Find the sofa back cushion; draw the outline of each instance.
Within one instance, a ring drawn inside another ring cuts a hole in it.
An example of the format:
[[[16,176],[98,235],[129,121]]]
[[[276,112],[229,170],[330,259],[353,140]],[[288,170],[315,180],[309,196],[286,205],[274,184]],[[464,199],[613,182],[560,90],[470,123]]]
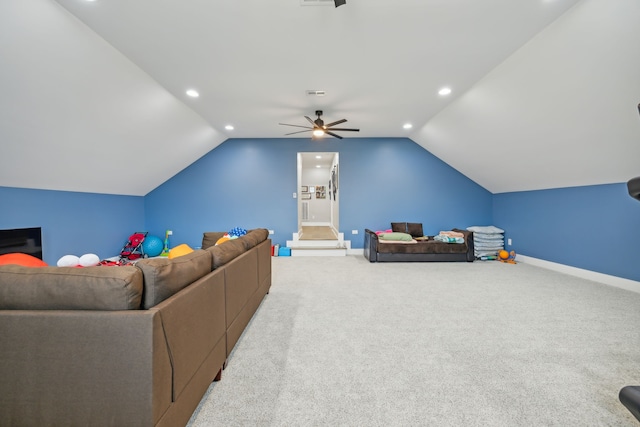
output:
[[[215,269],[220,267],[237,257],[246,251],[245,247],[241,239],[239,238],[227,241],[219,245],[210,247],[206,249],[210,254],[212,261],[212,268]]]
[[[244,235],[239,238],[243,243],[245,249],[248,250],[254,247],[260,243],[266,240],[268,236],[268,230],[260,228],[261,229],[253,229],[248,231],[246,235]]]
[[[215,246],[216,242],[227,233],[225,232],[207,232],[203,233],[203,238],[201,248],[204,249]]]
[[[391,228],[392,232],[396,232],[407,233],[407,223],[405,222],[391,222]]]
[[[407,223],[407,233],[411,235],[413,237],[421,237],[424,235],[423,232],[423,228],[422,223]]]
[[[413,237],[423,237],[423,228],[422,223],[393,222],[392,221],[391,226],[392,232],[400,232],[409,234]]]
[[[159,258],[144,259],[137,262],[136,267],[141,270],[144,278],[144,289],[142,307],[145,309],[151,308],[207,274],[211,272],[211,256],[206,250],[196,250],[188,254],[173,259]]]
[[[143,290],[143,278],[141,272],[133,266],[112,267],[98,266],[82,268],[68,267],[46,267],[34,268],[15,265],[2,265],[0,269],[0,309],[27,310],[131,310],[140,308]]]

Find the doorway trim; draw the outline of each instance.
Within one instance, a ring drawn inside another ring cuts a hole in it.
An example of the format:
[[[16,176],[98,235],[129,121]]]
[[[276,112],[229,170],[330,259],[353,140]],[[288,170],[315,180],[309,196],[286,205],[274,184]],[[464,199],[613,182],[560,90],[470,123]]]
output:
[[[302,233],[302,225],[312,225],[320,223],[330,226],[337,235],[339,234],[339,152],[297,152],[297,199],[298,221],[297,226],[298,234]],[[308,191],[310,186],[325,185],[325,197],[328,202],[326,206],[316,203],[316,192],[303,192],[303,185]],[[314,178],[307,178],[319,168],[326,172],[326,177]],[[321,208],[321,221],[315,221],[313,209]],[[322,156],[318,160],[316,156]],[[308,215],[304,217],[305,211]]]

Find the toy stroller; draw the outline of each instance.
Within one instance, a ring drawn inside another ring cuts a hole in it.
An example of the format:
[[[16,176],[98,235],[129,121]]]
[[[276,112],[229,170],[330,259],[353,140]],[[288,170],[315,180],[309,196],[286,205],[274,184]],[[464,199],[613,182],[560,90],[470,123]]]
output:
[[[144,253],[143,244],[144,240],[149,232],[136,232],[129,237],[127,242],[121,251],[120,256],[120,261],[123,265],[128,261],[136,260],[142,257],[142,258],[146,257]]]

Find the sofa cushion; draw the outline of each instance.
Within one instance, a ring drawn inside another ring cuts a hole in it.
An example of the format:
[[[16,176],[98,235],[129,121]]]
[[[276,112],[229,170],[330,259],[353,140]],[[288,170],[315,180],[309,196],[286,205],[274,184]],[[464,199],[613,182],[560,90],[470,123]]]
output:
[[[422,223],[407,223],[407,231],[405,231],[413,237],[421,237],[425,234],[423,234],[423,230]]]
[[[254,229],[248,231],[247,234],[240,237],[239,240],[243,242],[245,250],[248,250],[254,247],[263,241],[267,239],[268,235],[268,229]]]
[[[139,260],[135,266],[141,270],[144,278],[143,308],[147,309],[170,297],[179,291],[200,278],[211,272],[211,256],[206,250],[196,250],[188,254],[173,259],[161,258],[154,258]]]
[[[210,247],[206,249],[210,254],[212,261],[212,269],[216,269],[232,260],[246,251],[245,247],[240,238],[227,241],[219,245]]]
[[[392,222],[391,224],[391,228],[392,232],[397,232],[406,233],[407,231],[407,223],[405,222]]]
[[[34,268],[15,265],[0,266],[0,309],[27,310],[131,310],[140,308],[143,290],[143,278],[141,272],[133,266],[112,267],[100,266],[82,268],[68,267],[46,267]]]
[[[203,238],[201,247],[202,249],[206,249],[215,245],[218,240],[226,234],[226,232],[207,232],[203,233]]]

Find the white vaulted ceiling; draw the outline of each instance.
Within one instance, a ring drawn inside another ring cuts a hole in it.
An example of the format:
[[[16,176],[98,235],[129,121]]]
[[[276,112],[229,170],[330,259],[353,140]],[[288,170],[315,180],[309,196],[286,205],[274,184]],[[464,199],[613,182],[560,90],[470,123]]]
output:
[[[636,106],[640,100],[640,38],[637,33],[640,5],[636,0],[348,0],[346,6],[302,6],[300,0],[258,1],[56,0],[0,1],[0,186],[144,195],[229,137],[277,138],[296,129],[277,125],[281,122],[303,125],[316,109],[323,109],[325,122],[348,118],[345,127],[360,127],[361,131],[344,137],[409,137],[493,193],[625,181],[640,174],[640,119]],[[443,98],[437,92],[442,86],[450,86],[452,94]],[[308,96],[307,90],[326,90],[324,97]],[[184,92],[192,87],[201,95],[190,99]],[[408,131],[401,126],[409,121],[414,127]]]

